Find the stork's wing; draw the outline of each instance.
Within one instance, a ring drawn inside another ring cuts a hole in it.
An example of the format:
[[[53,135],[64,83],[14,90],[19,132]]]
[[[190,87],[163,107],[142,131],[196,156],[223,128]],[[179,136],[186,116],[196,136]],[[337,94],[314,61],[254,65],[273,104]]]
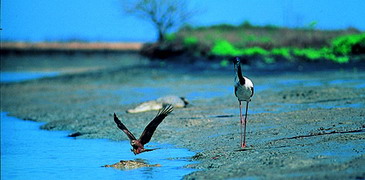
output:
[[[115,113],[114,114],[114,120],[118,127],[120,129],[127,135],[130,140],[136,140],[135,136],[128,130],[124,124],[120,121]]]
[[[251,96],[251,98],[254,94],[254,88],[252,87],[250,87],[252,93]]]
[[[168,105],[163,108],[163,109],[159,111],[155,118],[148,124],[139,139],[139,140],[143,145],[149,142],[154,132],[158,126],[163,120],[167,115],[173,111],[173,107],[172,105]]]

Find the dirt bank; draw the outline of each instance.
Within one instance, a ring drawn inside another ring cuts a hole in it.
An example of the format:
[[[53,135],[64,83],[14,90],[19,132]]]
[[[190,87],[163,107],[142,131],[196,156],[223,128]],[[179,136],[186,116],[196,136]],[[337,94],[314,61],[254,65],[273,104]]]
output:
[[[148,112],[137,114],[126,114],[126,110],[141,102],[170,94],[184,96],[192,103],[187,108],[175,110],[158,128],[152,140],[156,142],[169,143],[198,152],[192,159],[200,162],[190,166],[200,170],[184,177],[188,179],[260,178],[275,179],[283,178],[296,179],[365,179],[365,74],[362,68],[349,68],[334,70],[311,71],[309,67],[317,67],[311,64],[301,72],[291,69],[287,71],[276,71],[245,67],[244,71],[254,82],[256,89],[254,97],[250,105],[248,121],[248,150],[239,151],[239,118],[238,103],[233,94],[233,73],[231,67],[217,69],[216,66],[183,66],[160,63],[129,66],[122,65],[94,71],[11,84],[1,84],[1,103],[2,111],[9,112],[15,116],[28,120],[47,122],[42,128],[49,130],[71,130],[78,134],[77,138],[106,138],[114,140],[126,140],[126,136],[122,136],[112,120],[112,115],[115,111],[130,129],[138,135],[157,112]]]

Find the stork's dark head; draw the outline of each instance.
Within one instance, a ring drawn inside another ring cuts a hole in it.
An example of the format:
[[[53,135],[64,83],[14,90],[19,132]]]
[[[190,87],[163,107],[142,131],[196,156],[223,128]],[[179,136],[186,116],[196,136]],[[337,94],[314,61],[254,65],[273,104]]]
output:
[[[184,97],[180,97],[180,98],[184,103],[184,107],[186,107],[189,103],[189,101]]]
[[[237,73],[238,69],[240,69],[240,65],[241,61],[239,57],[235,57],[233,58],[234,68]]]
[[[240,58],[238,57],[234,57],[233,60],[234,64],[237,65],[235,64],[240,64]]]

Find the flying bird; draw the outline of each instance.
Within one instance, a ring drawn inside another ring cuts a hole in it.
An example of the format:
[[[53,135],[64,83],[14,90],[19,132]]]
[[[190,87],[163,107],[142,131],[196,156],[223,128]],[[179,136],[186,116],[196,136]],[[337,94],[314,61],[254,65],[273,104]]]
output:
[[[240,127],[241,141],[241,148],[245,148],[246,146],[246,130],[247,118],[248,106],[254,93],[254,87],[252,81],[246,77],[242,75],[242,71],[240,63],[240,60],[237,56],[234,60],[235,79],[234,88],[234,92],[239,102],[240,114],[240,124],[241,128]],[[246,101],[246,106],[245,117],[243,121],[242,112],[242,101]],[[244,131],[243,135],[242,136],[242,131]],[[243,129],[243,128],[244,126],[244,130],[241,130]]]
[[[153,134],[158,126],[163,120],[167,115],[173,111],[173,107],[172,105],[168,105],[161,109],[156,116],[146,127],[138,140],[135,137],[126,127],[119,119],[115,113],[114,114],[114,120],[118,127],[120,129],[127,135],[130,140],[130,144],[134,148],[130,150],[136,155],[139,154],[143,152],[155,150],[156,149],[145,149],[144,146],[146,144],[151,140]]]

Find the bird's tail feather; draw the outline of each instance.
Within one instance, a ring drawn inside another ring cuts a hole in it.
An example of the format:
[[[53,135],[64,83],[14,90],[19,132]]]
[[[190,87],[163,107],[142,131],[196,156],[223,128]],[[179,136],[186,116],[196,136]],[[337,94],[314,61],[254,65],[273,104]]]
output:
[[[158,112],[157,116],[160,115],[166,115],[166,116],[173,111],[173,106],[170,104],[166,104],[168,105],[164,105],[164,107]]]

